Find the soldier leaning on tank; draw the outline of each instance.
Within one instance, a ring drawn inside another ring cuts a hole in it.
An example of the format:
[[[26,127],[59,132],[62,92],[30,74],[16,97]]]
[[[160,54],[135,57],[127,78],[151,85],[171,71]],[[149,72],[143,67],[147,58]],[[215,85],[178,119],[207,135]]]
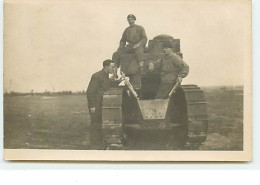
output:
[[[122,36],[118,50],[113,54],[112,58],[113,62],[114,60],[118,68],[120,64],[120,56],[125,53],[134,54],[136,55],[136,59],[139,64],[140,69],[142,70],[144,65],[144,49],[147,42],[147,37],[145,31],[143,27],[135,24],[136,18],[134,15],[131,14],[126,17],[130,26],[125,29]],[[133,85],[136,90],[140,89],[141,87],[141,77],[140,72],[141,71],[137,72],[133,78]],[[128,43],[126,46],[126,42]]]
[[[111,60],[105,60],[103,63],[103,69],[93,74],[90,81],[88,86],[87,91],[88,106],[91,120],[90,137],[91,142],[93,146],[102,147],[102,141],[103,143],[102,134],[102,106],[103,96],[104,92],[110,88],[111,86],[115,86],[119,84],[120,80],[116,80],[113,77],[109,78],[109,74],[113,74],[115,65],[113,61]]]

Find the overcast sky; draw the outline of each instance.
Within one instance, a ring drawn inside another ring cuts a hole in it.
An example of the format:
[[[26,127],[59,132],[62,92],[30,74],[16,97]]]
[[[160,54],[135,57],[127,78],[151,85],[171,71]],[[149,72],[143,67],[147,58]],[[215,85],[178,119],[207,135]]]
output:
[[[129,2],[107,1],[51,1],[44,2],[30,1],[18,2],[8,1],[4,7],[4,88],[10,91],[10,79],[12,83],[12,90],[24,92],[32,90],[36,91],[53,90],[86,90],[89,81],[92,74],[101,69],[103,61],[112,57],[113,52],[117,49],[123,31],[128,25],[126,18],[129,13],[136,15],[137,19],[136,24],[143,25],[149,40],[160,34],[166,34],[181,39],[181,51],[184,55],[184,59],[190,67],[190,74],[183,80],[183,84],[196,84],[200,86],[233,85],[243,85],[243,70],[244,62],[250,62],[250,22],[249,4],[229,2],[224,3],[204,1],[183,3],[174,1],[135,1]]]

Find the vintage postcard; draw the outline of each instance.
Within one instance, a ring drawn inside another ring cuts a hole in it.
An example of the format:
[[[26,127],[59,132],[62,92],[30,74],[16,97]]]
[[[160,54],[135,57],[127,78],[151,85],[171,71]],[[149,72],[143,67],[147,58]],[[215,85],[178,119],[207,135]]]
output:
[[[58,1],[44,0],[4,0],[4,156],[4,160],[75,160],[98,161],[252,161],[252,151],[251,38],[251,0],[246,0],[196,0],[192,1],[176,0],[107,1],[81,0],[77,1],[69,0]]]

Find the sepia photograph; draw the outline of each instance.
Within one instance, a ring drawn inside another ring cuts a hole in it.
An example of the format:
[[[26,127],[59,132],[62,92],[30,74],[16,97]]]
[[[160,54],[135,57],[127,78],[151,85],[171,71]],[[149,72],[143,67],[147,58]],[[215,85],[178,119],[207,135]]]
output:
[[[9,160],[53,160],[142,161],[251,161],[252,156],[251,63],[251,0],[216,0],[212,1],[202,0],[178,0],[106,1],[82,0],[78,1],[68,0],[57,1],[31,0],[4,0],[4,65],[3,69],[4,89],[4,159]]]

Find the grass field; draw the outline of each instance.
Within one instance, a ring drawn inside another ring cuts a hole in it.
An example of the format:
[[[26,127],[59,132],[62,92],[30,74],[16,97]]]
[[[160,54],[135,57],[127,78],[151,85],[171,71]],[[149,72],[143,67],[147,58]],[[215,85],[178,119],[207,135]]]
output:
[[[86,149],[90,149],[89,134],[90,118],[88,113],[86,96],[80,95],[52,96],[32,96],[8,96],[4,97],[4,148],[15,149]],[[204,88],[205,96],[208,103],[208,109],[209,127],[207,140],[200,146],[195,149],[202,150],[243,150],[243,96],[241,92],[236,90],[223,88]]]

